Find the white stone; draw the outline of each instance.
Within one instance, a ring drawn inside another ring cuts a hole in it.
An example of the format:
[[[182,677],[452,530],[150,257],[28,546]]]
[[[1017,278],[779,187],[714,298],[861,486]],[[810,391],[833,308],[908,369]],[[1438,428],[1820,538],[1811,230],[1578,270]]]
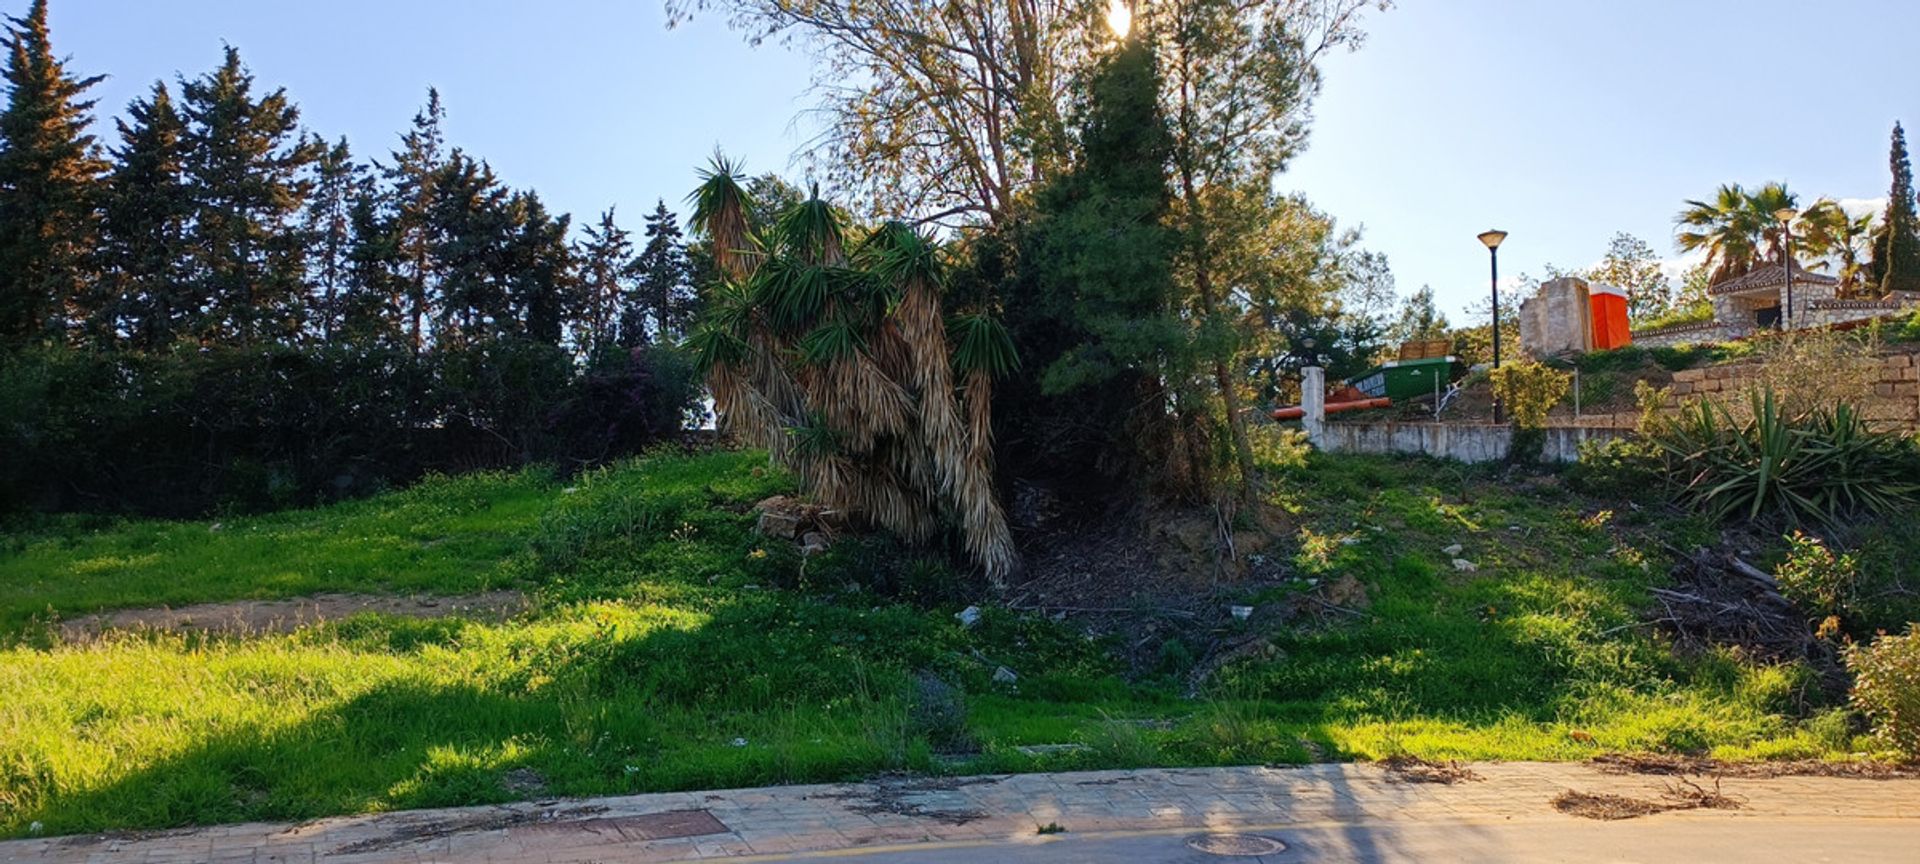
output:
[[[969,606],[962,610],[954,616],[964,628],[971,628],[975,626],[982,616],[982,612],[978,606]]]
[[[1477,572],[1478,568],[1477,564],[1469,560],[1455,557],[1452,561],[1452,565],[1456,571],[1463,572]]]
[[[1456,543],[1443,548],[1442,553],[1450,557],[1457,557],[1463,552],[1464,548],[1463,544]]]
[[[1018,679],[1018,675],[1012,670],[1004,665],[996,668],[991,679],[996,683],[1003,684],[1014,684]]]

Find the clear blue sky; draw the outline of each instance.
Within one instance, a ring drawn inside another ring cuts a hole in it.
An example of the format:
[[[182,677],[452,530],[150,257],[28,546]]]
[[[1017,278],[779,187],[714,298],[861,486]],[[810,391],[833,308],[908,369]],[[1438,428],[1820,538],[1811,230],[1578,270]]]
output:
[[[1490,226],[1513,232],[1502,252],[1503,276],[1596,261],[1613,231],[1630,231],[1671,255],[1671,220],[1684,198],[1706,196],[1720,182],[1783,179],[1804,196],[1870,199],[1887,193],[1886,136],[1895,118],[1920,127],[1920,2],[1885,0],[1408,0],[1370,21],[1367,47],[1329,61],[1310,148],[1281,180],[1348,225],[1365,224],[1367,245],[1388,254],[1403,294],[1430,283],[1449,312],[1485,291],[1487,259],[1473,235]],[[694,182],[692,171],[719,144],[757,169],[803,174],[788,158],[806,139],[806,58],[772,44],[752,49],[711,18],[668,32],[658,0],[334,0],[298,3],[257,0],[53,0],[54,39],[79,72],[114,76],[94,91],[109,117],[156,79],[201,72],[218,62],[223,41],[237,45],[263,85],[287,87],[311,128],[329,138],[347,135],[361,155],[386,154],[432,84],[443,91],[451,142],[489,160],[508,183],[538,189],[553,207],[584,219],[614,203],[631,226],[661,197],[675,207]]]

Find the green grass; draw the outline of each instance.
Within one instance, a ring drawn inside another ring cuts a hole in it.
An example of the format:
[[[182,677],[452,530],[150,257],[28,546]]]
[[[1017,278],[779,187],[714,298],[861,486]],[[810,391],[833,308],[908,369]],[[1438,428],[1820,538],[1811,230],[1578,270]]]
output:
[[[506,585],[516,578],[504,569],[525,543],[558,489],[542,472],[432,478],[404,492],[317,509],[209,522],[107,522],[81,517],[59,519],[0,538],[0,634],[17,630],[33,618],[66,617],[116,607],[176,606],[193,602],[290,597],[326,591],[465,593]]]
[[[36,820],[50,833],[159,827],[573,795],[846,779],[884,770],[1023,770],[1388,757],[1576,759],[1607,749],[1664,749],[1735,757],[1840,756],[1854,747],[1844,713],[1799,702],[1809,680],[1804,668],[1757,666],[1728,655],[1678,659],[1636,624],[1635,611],[1665,566],[1636,552],[1635,533],[1657,531],[1683,544],[1701,539],[1697,523],[1624,525],[1555,483],[1512,483],[1485,471],[1430,461],[1318,457],[1275,472],[1275,502],[1295,513],[1297,535],[1263,554],[1287,559],[1302,581],[1255,602],[1305,589],[1307,579],[1359,578],[1371,596],[1364,614],[1271,634],[1272,655],[1227,669],[1199,699],[1183,697],[1184,668],[1205,646],[1162,645],[1163,668],[1143,679],[1125,679],[1106,647],[1052,622],[990,608],[978,627],[963,630],[951,617],[968,595],[945,565],[878,540],[846,543],[807,563],[751,534],[751,503],[790,486],[755,453],[652,456],[587,476],[565,489],[536,473],[446,479],[367,501],[227,523],[48,524],[0,551],[0,690],[0,836],[20,835]],[[58,643],[43,624],[47,611],[292,594],[322,589],[459,591],[512,584],[532,592],[533,610],[505,623],[360,616],[289,634],[240,639],[132,633],[85,645]],[[967,691],[967,732],[980,749],[959,762],[937,758],[907,707],[916,670],[938,674]],[[1032,758],[1016,746],[1080,742],[1086,749]],[[1480,571],[1456,573],[1442,547],[1458,542]],[[1017,687],[996,686],[983,659],[1019,670]]]

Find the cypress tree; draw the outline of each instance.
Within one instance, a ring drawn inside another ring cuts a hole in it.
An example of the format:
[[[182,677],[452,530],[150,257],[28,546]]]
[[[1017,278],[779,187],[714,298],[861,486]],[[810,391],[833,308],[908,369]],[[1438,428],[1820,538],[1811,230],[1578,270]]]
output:
[[[228,46],[222,66],[199,79],[182,82],[184,112],[188,120],[186,174],[194,205],[192,247],[195,255],[192,278],[208,313],[200,324],[203,337],[252,344],[261,340],[287,340],[298,334],[305,309],[305,242],[293,225],[311,188],[305,169],[318,158],[321,147],[298,133],[298,111],[281,88],[256,99],[252,95],[253,76],[242,64],[237,49]]]
[[[1916,194],[1903,128],[1897,122],[1892,133],[1890,152],[1890,167],[1893,178],[1886,212],[1874,241],[1869,270],[1870,283],[1879,286],[1881,291],[1920,291],[1920,216],[1916,216]]]
[[[436,179],[441,176],[447,161],[442,126],[446,117],[437,88],[429,88],[427,105],[412,119],[412,127],[402,138],[402,148],[391,153],[393,164],[383,172],[392,186],[394,221],[401,271],[396,286],[402,293],[394,302],[407,318],[409,337],[416,352],[425,348],[426,323],[434,319],[433,296],[443,272],[431,254],[436,241],[432,231]]]
[[[515,192],[508,201],[506,269],[502,274],[507,296],[522,327],[521,333],[544,345],[557,346],[561,343],[569,312],[579,306],[571,254],[567,239],[571,217],[551,215],[535,191]]]
[[[691,264],[676,215],[660,200],[645,221],[646,244],[635,262],[637,285],[632,320],[622,327],[622,344],[631,347],[644,343],[649,337],[639,316],[643,313],[652,323],[652,339],[663,342],[676,340],[683,335],[692,316],[695,295],[691,286]]]
[[[47,26],[47,0],[34,0],[25,17],[7,17],[5,80],[10,88],[7,106],[0,113],[0,345],[30,340],[61,330],[68,306],[82,301],[88,261],[97,228],[95,195],[106,166],[99,157],[96,142],[87,131],[94,102],[81,97],[104,76],[78,78],[67,71],[65,59],[54,56]]]
[[[402,226],[402,257],[408,261],[431,260],[438,273],[433,322],[437,344],[455,345],[485,340],[489,329],[512,318],[508,298],[498,277],[510,232],[507,211],[508,194],[484,162],[475,161],[456,149],[426,184],[434,192],[424,229],[431,242],[421,257],[406,245],[407,228]],[[422,272],[414,269],[402,276],[410,287]],[[409,294],[409,310],[417,312],[421,307],[413,302],[422,295]],[[408,218],[403,208],[398,219],[405,227]],[[417,323],[411,335],[417,336]]]
[[[597,224],[587,226],[584,231],[585,237],[576,247],[581,305],[579,348],[583,354],[591,355],[600,347],[617,342],[628,346],[631,327],[639,327],[644,342],[644,323],[630,320],[629,310],[633,304],[630,288],[635,272],[634,250],[630,233],[616,223],[614,209],[610,208],[600,216]]]
[[[313,167],[312,193],[308,201],[302,226],[310,245],[308,256],[312,286],[319,293],[316,327],[322,337],[330,340],[339,324],[341,298],[351,265],[353,206],[366,185],[365,169],[353,159],[347,140],[343,137],[332,146],[321,148]]]
[[[185,233],[191,206],[183,183],[184,123],[164,82],[155,82],[149,96],[130,102],[126,119],[116,121],[121,144],[114,152],[115,166],[105,189],[100,249],[100,310],[93,328],[102,340],[117,329],[124,330],[132,344],[143,349],[159,348],[173,341],[197,310],[181,292],[186,251]]]

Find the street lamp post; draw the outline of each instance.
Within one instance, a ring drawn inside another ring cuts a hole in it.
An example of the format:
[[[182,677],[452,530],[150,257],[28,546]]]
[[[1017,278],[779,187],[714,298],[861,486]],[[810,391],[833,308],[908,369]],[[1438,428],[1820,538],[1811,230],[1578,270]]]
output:
[[[1791,329],[1791,319],[1793,307],[1793,292],[1792,275],[1793,259],[1791,241],[1791,221],[1796,214],[1792,208],[1784,207],[1775,211],[1773,215],[1781,224],[1783,235],[1783,271],[1785,275],[1785,302],[1781,318],[1781,329]]]
[[[1497,249],[1507,236],[1507,232],[1498,230],[1489,230],[1478,235],[1478,239],[1488,248],[1490,254],[1491,278],[1493,368],[1498,369],[1501,363],[1501,337],[1498,283]],[[1496,424],[1501,422],[1502,407],[1496,392],[1493,404],[1493,419]]]

